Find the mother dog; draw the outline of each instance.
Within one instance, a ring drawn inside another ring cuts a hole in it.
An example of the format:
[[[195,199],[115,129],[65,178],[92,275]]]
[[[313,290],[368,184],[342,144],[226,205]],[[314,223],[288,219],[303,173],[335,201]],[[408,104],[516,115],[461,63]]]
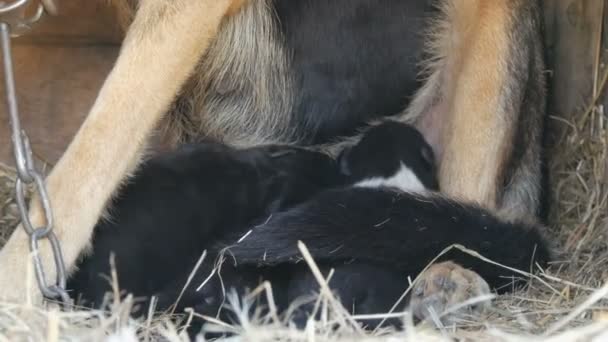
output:
[[[324,144],[330,152],[337,136],[353,136],[360,125],[381,116],[395,115],[402,120],[415,123],[431,143],[439,160],[440,189],[450,196],[476,202],[507,215],[535,217],[540,202],[540,142],[545,93],[538,2],[527,0],[178,0],[113,0],[127,29],[122,49],[88,116],[68,148],[47,179],[56,225],[55,232],[62,243],[67,268],[72,269],[79,254],[88,246],[94,226],[114,192],[140,162],[147,142],[164,117],[176,141],[194,140],[202,136],[213,136],[236,146],[264,143]],[[0,253],[0,298],[18,301],[25,298],[28,240],[22,229],[17,230]],[[54,279],[50,250],[45,243],[41,251],[48,279]],[[35,224],[45,223],[38,200],[31,201],[30,217]]]

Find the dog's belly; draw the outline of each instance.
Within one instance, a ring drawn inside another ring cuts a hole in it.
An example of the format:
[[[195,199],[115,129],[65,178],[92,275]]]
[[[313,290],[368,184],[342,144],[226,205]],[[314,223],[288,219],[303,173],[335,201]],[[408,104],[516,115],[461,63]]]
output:
[[[429,1],[423,0],[298,0],[275,0],[274,4],[280,25],[280,31],[284,37],[290,70],[293,74],[294,99],[292,116],[293,122],[306,142],[317,143],[326,141],[340,135],[350,135],[360,125],[371,119],[395,114],[404,109],[413,93],[418,87],[419,63],[423,55],[423,33],[428,18],[434,11]]]
[[[194,77],[175,106],[175,113],[187,119],[174,121],[182,124],[181,134],[185,133],[186,140],[195,140],[203,136],[211,136],[231,145],[248,146],[263,143],[296,143],[301,145],[326,142],[338,136],[354,134],[358,127],[371,119],[398,113],[406,107],[413,93],[419,85],[419,63],[423,57],[424,32],[428,26],[428,18],[436,14],[430,0],[258,0],[251,3],[239,14],[226,22],[208,53],[201,62]]]

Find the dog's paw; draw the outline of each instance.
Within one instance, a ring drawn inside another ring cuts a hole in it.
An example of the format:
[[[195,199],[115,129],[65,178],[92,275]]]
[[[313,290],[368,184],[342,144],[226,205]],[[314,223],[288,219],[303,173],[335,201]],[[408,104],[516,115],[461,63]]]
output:
[[[410,302],[410,309],[416,318],[423,320],[429,320],[438,325],[450,325],[456,322],[459,316],[466,314],[477,314],[489,307],[491,299],[487,299],[463,306],[462,303],[477,297],[490,294],[490,289],[486,281],[473,271],[464,268],[452,262],[444,262],[431,266],[414,285],[413,291]]]

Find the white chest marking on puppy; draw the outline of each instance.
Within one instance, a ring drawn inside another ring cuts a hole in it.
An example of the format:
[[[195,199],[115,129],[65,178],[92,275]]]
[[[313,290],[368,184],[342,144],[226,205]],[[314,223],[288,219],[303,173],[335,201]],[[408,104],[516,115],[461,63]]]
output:
[[[426,191],[425,187],[413,171],[402,162],[399,170],[392,176],[388,178],[378,177],[368,178],[357,183],[353,186],[360,187],[369,188],[390,187],[394,187],[406,192],[421,193]]]

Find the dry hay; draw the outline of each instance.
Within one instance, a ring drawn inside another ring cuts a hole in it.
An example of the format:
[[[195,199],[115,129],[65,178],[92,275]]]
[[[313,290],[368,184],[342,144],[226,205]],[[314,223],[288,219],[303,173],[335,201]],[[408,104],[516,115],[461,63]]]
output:
[[[7,166],[0,164],[0,246],[4,245],[8,236],[12,230],[12,228],[18,221],[18,212],[17,207],[14,201],[14,185],[15,173],[13,169]]]
[[[557,260],[546,270],[540,270],[536,276],[522,274],[531,280],[526,288],[495,299],[493,308],[479,317],[463,320],[457,329],[446,327],[438,329],[423,325],[413,327],[408,316],[402,313],[406,324],[404,331],[389,331],[363,332],[353,321],[353,317],[336,303],[331,294],[321,290],[319,309],[324,313],[321,320],[312,323],[302,332],[289,326],[287,318],[272,314],[248,316],[240,313],[240,325],[231,325],[208,317],[209,329],[235,333],[238,340],[311,341],[406,341],[444,341],[455,337],[461,340],[488,341],[608,341],[608,288],[604,284],[608,274],[608,188],[607,179],[608,161],[606,157],[608,140],[603,109],[595,98],[585,110],[570,119],[552,117],[552,126],[561,126],[561,133],[550,150],[551,159],[550,166],[552,198],[550,224],[553,238],[558,242],[561,252]],[[51,308],[44,309],[28,305],[15,305],[0,302],[0,340],[101,340],[105,338],[115,341],[147,340],[160,338],[171,341],[186,341],[186,334],[170,322],[166,314],[138,321],[129,317],[128,313],[133,301],[129,296],[126,300],[111,302],[107,311],[84,311],[61,312]],[[13,198],[15,173],[13,169],[0,164],[0,247],[18,221],[18,214]],[[249,300],[227,296],[237,312],[245,312]],[[269,295],[268,287],[261,287],[257,295]],[[603,90],[608,77],[608,72],[598,83]],[[307,260],[313,268],[313,260]]]

